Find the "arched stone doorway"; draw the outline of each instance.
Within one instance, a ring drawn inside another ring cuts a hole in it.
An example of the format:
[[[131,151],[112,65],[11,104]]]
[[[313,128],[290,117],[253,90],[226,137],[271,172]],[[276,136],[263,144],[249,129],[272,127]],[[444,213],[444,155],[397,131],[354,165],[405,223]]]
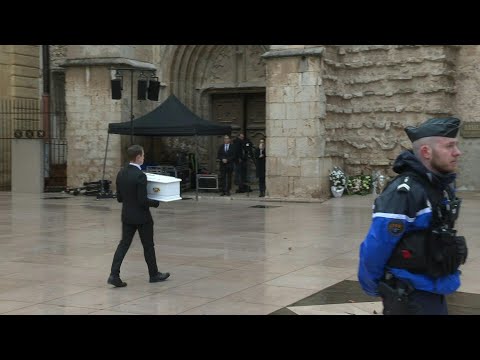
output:
[[[172,92],[199,116],[217,123],[232,125],[233,129],[232,137],[236,136],[243,131],[247,137],[256,144],[267,135],[265,129],[265,95],[266,77],[265,64],[261,55],[268,50],[267,46],[257,45],[183,45],[176,47],[172,55],[169,78]],[[201,144],[200,163],[206,164],[210,171],[217,171],[216,153],[219,145],[223,143],[222,136],[210,137]],[[252,161],[250,164],[249,179],[255,180],[255,169]]]

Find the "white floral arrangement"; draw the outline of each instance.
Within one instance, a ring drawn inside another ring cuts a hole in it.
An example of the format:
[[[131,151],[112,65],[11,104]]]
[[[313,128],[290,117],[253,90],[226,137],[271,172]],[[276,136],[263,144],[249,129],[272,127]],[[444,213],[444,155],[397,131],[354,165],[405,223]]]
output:
[[[345,173],[338,167],[336,165],[330,173],[329,177],[331,184],[331,186],[335,187],[336,190],[340,190],[346,187],[346,177]]]
[[[388,181],[389,180],[387,176],[382,174],[380,171],[375,171],[372,176],[372,191],[374,195],[378,195],[381,194],[385,187]]]

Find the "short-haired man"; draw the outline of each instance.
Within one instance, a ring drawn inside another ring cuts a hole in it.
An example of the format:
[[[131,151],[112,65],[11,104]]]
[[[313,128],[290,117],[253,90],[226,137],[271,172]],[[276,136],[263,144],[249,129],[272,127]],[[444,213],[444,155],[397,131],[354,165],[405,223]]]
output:
[[[233,168],[233,164],[235,157],[235,152],[234,148],[230,142],[231,141],[229,135],[224,135],[224,144],[220,145],[217,152],[217,159],[220,160],[221,189],[221,196],[230,196]]]
[[[147,264],[151,283],[162,281],[166,280],[170,275],[169,273],[162,273],[158,271],[153,238],[153,220],[150,212],[149,207],[159,207],[159,201],[147,198],[147,176],[142,172],[141,167],[144,161],[144,150],[142,146],[138,145],[132,145],[127,150],[127,156],[130,162],[127,166],[121,169],[117,175],[116,181],[117,191],[117,201],[122,203],[122,211],[121,215],[122,227],[122,239],[118,245],[112,262],[111,271],[107,283],[118,287],[124,287],[128,285],[120,279],[120,268],[124,258],[132,242],[135,232],[138,230],[144,251],[144,257]]]

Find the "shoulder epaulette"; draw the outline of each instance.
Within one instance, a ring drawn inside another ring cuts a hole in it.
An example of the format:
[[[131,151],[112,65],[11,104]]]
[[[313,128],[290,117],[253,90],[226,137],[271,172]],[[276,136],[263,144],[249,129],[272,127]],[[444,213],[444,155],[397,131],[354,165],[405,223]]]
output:
[[[410,177],[408,176],[406,176],[401,184],[397,186],[397,191],[402,192],[406,192],[410,191],[411,188],[409,184],[408,183],[410,179]]]

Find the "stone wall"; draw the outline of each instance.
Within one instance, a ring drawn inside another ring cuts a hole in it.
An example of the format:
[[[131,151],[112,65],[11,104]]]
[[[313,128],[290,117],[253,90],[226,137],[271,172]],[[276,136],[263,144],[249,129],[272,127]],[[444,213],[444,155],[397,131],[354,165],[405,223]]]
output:
[[[0,97],[9,97],[11,89],[10,88],[10,82],[11,60],[10,51],[11,45],[2,45],[0,48]]]
[[[17,99],[23,102],[27,100],[30,105],[30,100],[39,100],[41,95],[41,76],[40,45],[0,45],[0,100],[6,100],[8,101]],[[11,171],[12,165],[11,158],[12,154],[10,137],[12,136],[11,126],[8,122],[12,121],[16,117],[10,113],[5,115],[0,114],[0,145],[2,153],[0,156],[0,187],[7,188],[11,183]]]
[[[112,122],[121,122],[130,120],[130,105],[131,97],[129,92],[130,84],[128,77],[124,78],[124,92],[121,100],[112,100],[110,87],[111,73],[107,67],[97,66],[69,67],[66,71],[66,92],[67,114],[68,118],[66,134],[68,145],[67,172],[67,185],[71,187],[81,186],[85,181],[96,181],[102,178],[103,165],[108,131],[108,124]],[[121,167],[125,151],[130,143],[130,136],[111,134],[107,155],[105,179],[114,182],[116,174]],[[149,111],[146,107],[148,103],[134,100],[134,114],[143,114]],[[134,141],[143,145],[146,140],[142,137],[134,137]]]
[[[134,117],[140,117],[153,109],[158,103],[147,100],[143,101],[137,99],[137,81],[141,71],[133,71],[133,92],[131,88],[131,76],[129,71],[123,71],[123,83],[122,100],[113,100],[111,96],[111,81],[115,76],[115,71],[111,70],[112,65],[119,67],[130,67],[121,64],[149,64],[144,61],[151,60],[153,51],[151,45],[69,45],[66,50],[66,62],[61,65],[65,68],[66,108],[68,120],[66,134],[68,145],[67,172],[67,185],[71,187],[81,186],[85,181],[96,181],[102,178],[103,166],[109,123],[129,121],[132,109]],[[125,160],[125,153],[130,143],[130,136],[110,134],[105,173],[105,180],[111,180],[114,188],[115,176]],[[144,137],[134,137],[134,142],[145,146],[147,152],[149,141]],[[64,49],[56,49],[61,54]]]
[[[41,49],[39,45],[0,45],[0,97],[30,99],[39,99],[41,95],[40,83],[41,75],[40,51]]]
[[[72,59],[83,59],[106,58],[122,58],[135,60],[148,62],[152,62],[153,49],[153,45],[70,45],[67,49],[67,58]]]
[[[480,105],[480,93],[477,88],[479,77],[477,46],[354,45],[350,46],[290,45],[272,45],[264,47],[265,51],[282,53],[287,55],[265,59],[267,76],[263,79],[247,68],[227,67],[232,54],[229,48],[216,45],[115,45],[77,46],[51,49],[53,53],[61,55],[66,52],[68,58],[124,58],[150,62],[156,67],[159,79],[165,86],[161,91],[158,103],[148,101],[141,104],[134,100],[134,112],[136,116],[144,115],[173,93],[197,114],[206,119],[211,118],[209,96],[212,90],[261,86],[266,80],[267,102],[266,107],[267,145],[270,153],[267,162],[267,188],[271,197],[320,198],[328,193],[328,172],[335,165],[343,166],[348,175],[369,174],[378,169],[392,175],[391,166],[398,153],[411,146],[403,130],[406,125],[415,125],[432,116],[456,115],[467,121],[479,121],[477,109]],[[98,140],[106,130],[109,122],[128,121],[130,112],[129,85],[124,84],[124,100],[111,100],[109,79],[113,75],[105,68],[92,66],[74,70],[67,77],[67,101],[69,108],[69,148],[74,150],[69,156],[69,169],[79,168],[69,175],[69,185],[81,185],[81,181],[91,181],[100,178],[104,152],[104,139]],[[459,138],[464,155],[460,167],[459,186],[479,189],[478,140]],[[112,135],[107,171],[111,179],[121,162],[124,150],[129,143],[129,136]],[[173,146],[187,151],[192,148],[191,138],[143,142],[148,155],[150,145],[159,156]],[[203,138],[200,145],[202,157],[207,157],[211,139]],[[82,139],[97,128],[97,140]],[[289,55],[289,51],[298,51],[296,56]],[[324,50],[321,55],[314,53],[320,49]]]
[[[358,46],[327,46],[324,59],[324,71],[323,78],[327,100],[326,133],[326,155],[343,157],[345,169],[348,175],[371,174],[373,170],[381,169],[385,172],[389,171],[393,161],[400,152],[411,145],[403,129],[406,125],[415,125],[431,117],[438,116],[453,115],[455,94],[454,72],[456,48],[447,46],[408,46],[394,45]]]
[[[49,46],[50,56],[50,66],[52,70],[59,70],[64,71],[64,68],[61,66],[66,58],[67,55],[68,45],[51,45]]]
[[[110,72],[104,67],[73,67],[66,70],[66,98],[68,119],[66,133],[68,144],[67,171],[67,185],[71,187],[81,186],[83,182],[101,179],[101,172],[103,168],[103,156],[106,144],[108,122],[114,122],[121,113],[121,104],[111,102],[110,87]],[[120,165],[116,155],[119,151],[119,139],[112,136],[106,170],[106,179],[111,179],[113,175]]]

